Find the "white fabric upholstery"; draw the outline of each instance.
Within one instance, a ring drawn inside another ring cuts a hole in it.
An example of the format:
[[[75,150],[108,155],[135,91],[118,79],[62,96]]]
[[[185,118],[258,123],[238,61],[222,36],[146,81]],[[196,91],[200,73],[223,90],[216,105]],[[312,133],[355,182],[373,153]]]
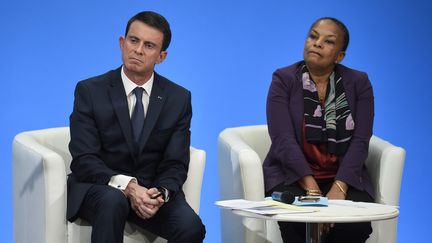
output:
[[[271,142],[266,125],[257,125],[232,128],[228,128],[220,133],[218,145],[220,188],[221,200],[242,198],[249,200],[264,200],[264,182],[262,168],[262,163],[269,149]],[[399,205],[400,188],[405,154],[404,149],[395,146],[373,135],[370,142],[369,153],[366,165],[371,176],[375,191],[376,202],[389,205]],[[221,210],[221,230],[222,242],[226,243],[235,242],[259,243],[270,242],[282,242],[278,225],[276,221],[267,221],[240,217],[227,210]],[[372,222],[374,231],[367,243],[392,243],[396,242],[397,224],[397,219],[391,220]]]
[[[14,243],[90,243],[91,226],[86,222],[79,219],[73,223],[66,221],[66,200],[67,196],[66,185],[67,176],[70,172],[69,166],[71,162],[71,156],[68,149],[68,145],[70,138],[68,127],[63,127],[19,133],[14,139],[12,148],[13,170],[14,229]],[[197,214],[199,212],[202,181],[205,164],[205,151],[191,147],[188,177],[183,187],[187,201]],[[127,222],[124,235],[125,243],[167,242],[163,239],[155,236]]]

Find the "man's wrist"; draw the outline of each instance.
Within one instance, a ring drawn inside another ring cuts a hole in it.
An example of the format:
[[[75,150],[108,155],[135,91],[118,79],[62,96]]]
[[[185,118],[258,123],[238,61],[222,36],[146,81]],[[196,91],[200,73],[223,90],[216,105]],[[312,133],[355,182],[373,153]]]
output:
[[[126,196],[128,197],[132,194],[131,193],[135,191],[136,187],[137,185],[138,187],[138,184],[136,180],[130,180],[124,191],[123,191]]]
[[[164,199],[164,202],[168,202],[170,198],[170,191],[167,189],[163,187],[157,187],[158,191],[162,194],[162,198]]]

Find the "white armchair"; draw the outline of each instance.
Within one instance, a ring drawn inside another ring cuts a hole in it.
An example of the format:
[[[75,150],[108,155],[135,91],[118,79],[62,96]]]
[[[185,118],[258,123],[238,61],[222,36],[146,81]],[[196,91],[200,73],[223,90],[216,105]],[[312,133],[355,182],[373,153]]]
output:
[[[83,220],[79,219],[72,223],[66,221],[66,201],[67,197],[66,184],[67,176],[70,172],[69,166],[71,161],[71,156],[68,149],[68,145],[70,138],[68,127],[63,127],[19,133],[14,139],[12,148],[13,170],[14,229],[14,243],[90,243],[91,226]],[[199,212],[202,181],[205,164],[205,151],[190,147],[190,162],[187,180],[183,187],[186,199],[197,214]],[[141,229],[132,224],[127,223],[124,234],[124,243],[165,242],[165,240]]]
[[[271,142],[266,125],[258,125],[233,128],[228,128],[220,133],[218,144],[220,187],[221,200],[236,199],[241,198],[249,200],[264,200],[264,182],[262,168],[262,164],[270,147]],[[375,189],[375,202],[390,205],[399,205],[399,201],[402,173],[405,157],[405,149],[395,146],[373,135],[370,141],[369,153],[366,165]],[[221,230],[222,242],[226,243],[233,242],[261,243],[268,242],[282,242],[278,225],[276,221],[267,221],[240,217],[227,210],[221,210]],[[366,243],[395,243],[397,234],[397,219],[372,222],[373,233]]]

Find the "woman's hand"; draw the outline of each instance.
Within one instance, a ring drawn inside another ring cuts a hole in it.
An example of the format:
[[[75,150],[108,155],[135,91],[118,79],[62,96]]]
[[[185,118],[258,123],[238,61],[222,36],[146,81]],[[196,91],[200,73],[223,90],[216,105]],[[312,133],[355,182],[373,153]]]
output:
[[[327,198],[330,199],[336,199],[345,200],[346,198],[346,193],[348,189],[348,185],[342,181],[336,180],[329,191],[326,195]],[[326,233],[334,226],[334,223],[327,223],[321,225],[321,232]]]
[[[317,193],[315,194],[320,194],[321,196],[321,191],[316,181],[313,176],[309,175],[303,177],[298,181],[301,187],[306,191],[306,195],[308,195],[308,191],[313,191]]]
[[[342,193],[338,188],[334,188],[334,185],[325,196],[329,199],[336,199],[345,200],[346,197],[344,193],[343,195],[343,191]]]
[[[344,182],[337,180],[336,180],[329,191],[326,195],[327,198],[328,196],[328,199],[338,199],[345,200],[346,198],[346,193],[348,189],[348,185]]]

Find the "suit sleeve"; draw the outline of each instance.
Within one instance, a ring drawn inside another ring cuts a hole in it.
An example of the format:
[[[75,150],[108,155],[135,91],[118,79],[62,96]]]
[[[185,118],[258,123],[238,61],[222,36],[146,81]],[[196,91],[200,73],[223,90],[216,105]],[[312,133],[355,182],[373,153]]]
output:
[[[163,154],[163,157],[157,169],[156,178],[154,181],[154,186],[164,187],[174,194],[180,191],[187,177],[190,157],[190,127],[192,115],[191,96],[190,92],[188,91],[183,105],[181,114],[165,150]]]
[[[356,109],[354,120],[355,124],[355,128],[348,150],[340,162],[340,166],[335,179],[341,180],[354,187],[360,190],[363,190],[362,182],[363,184],[362,172],[368,153],[369,143],[373,130],[374,108],[374,98],[372,86],[366,74],[362,72],[362,76],[357,81],[355,89],[355,111]]]
[[[312,174],[312,172],[309,166],[301,148],[297,140],[292,115],[293,111],[290,104],[293,93],[298,91],[293,90],[293,79],[296,77],[287,75],[282,76],[280,72],[276,71],[273,76],[267,100],[267,120],[269,132],[272,141],[271,150],[272,156],[274,163],[281,163],[284,173],[286,176],[286,182],[290,184],[300,179],[301,177]]]
[[[84,182],[100,184],[107,184],[112,176],[116,175],[116,173],[105,165],[100,156],[101,143],[94,117],[93,104],[91,92],[84,82],[79,82],[75,90],[75,96],[73,112],[70,117],[70,130],[71,140],[69,144],[69,149],[72,155],[71,170],[80,182]]]

